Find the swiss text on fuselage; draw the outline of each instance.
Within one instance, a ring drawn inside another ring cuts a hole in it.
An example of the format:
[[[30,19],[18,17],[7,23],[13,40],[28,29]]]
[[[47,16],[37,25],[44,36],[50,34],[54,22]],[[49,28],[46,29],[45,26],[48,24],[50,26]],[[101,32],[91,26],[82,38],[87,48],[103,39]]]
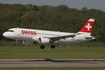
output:
[[[21,33],[25,35],[36,35],[36,31],[26,30],[21,30]]]

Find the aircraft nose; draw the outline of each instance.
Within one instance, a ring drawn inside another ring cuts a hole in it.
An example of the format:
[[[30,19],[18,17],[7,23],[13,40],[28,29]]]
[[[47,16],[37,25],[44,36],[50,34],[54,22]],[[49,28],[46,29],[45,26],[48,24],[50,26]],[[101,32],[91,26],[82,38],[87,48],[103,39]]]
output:
[[[3,35],[5,37],[7,37],[8,36],[6,32],[4,32]]]

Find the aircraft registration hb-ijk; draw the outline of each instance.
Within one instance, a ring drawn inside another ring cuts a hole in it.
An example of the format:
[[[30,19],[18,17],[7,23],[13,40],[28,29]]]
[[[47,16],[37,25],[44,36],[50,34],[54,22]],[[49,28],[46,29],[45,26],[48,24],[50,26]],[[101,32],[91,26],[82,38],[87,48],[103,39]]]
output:
[[[30,44],[39,43],[41,45],[40,48],[43,49],[46,47],[44,45],[48,43],[51,43],[52,44],[51,47],[52,49],[55,48],[55,45],[53,44],[57,43],[62,43],[60,44],[64,43],[68,44],[73,43],[75,43],[87,41],[95,39],[95,37],[91,36],[92,30],[94,23],[94,19],[89,19],[86,23],[81,29],[79,32],[75,33],[62,32],[56,31],[39,30],[33,29],[19,28],[12,28],[7,31],[3,33],[3,36],[10,39],[21,40],[23,40],[23,44],[30,45]]]

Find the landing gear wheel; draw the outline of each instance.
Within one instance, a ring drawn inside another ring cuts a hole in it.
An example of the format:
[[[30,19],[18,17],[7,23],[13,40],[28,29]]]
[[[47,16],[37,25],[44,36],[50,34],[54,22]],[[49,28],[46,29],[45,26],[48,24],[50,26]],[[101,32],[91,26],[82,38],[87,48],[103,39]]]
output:
[[[41,45],[40,48],[43,49],[46,47],[43,45]]]
[[[54,49],[55,47],[55,45],[51,45],[51,48]]]

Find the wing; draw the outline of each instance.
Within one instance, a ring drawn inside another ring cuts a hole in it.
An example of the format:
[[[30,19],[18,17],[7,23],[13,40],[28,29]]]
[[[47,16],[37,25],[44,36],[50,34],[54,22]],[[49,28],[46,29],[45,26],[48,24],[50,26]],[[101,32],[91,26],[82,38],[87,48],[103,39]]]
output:
[[[71,38],[75,37],[75,34],[71,35],[68,35],[62,36],[50,37],[51,38],[47,37],[43,37],[45,38],[49,38],[51,41],[55,42],[53,41],[60,41],[58,40],[63,39],[71,37],[73,37]]]
[[[53,41],[59,41],[57,40],[64,39],[70,37],[75,37],[75,35],[69,35],[65,36],[55,37],[49,38]]]

